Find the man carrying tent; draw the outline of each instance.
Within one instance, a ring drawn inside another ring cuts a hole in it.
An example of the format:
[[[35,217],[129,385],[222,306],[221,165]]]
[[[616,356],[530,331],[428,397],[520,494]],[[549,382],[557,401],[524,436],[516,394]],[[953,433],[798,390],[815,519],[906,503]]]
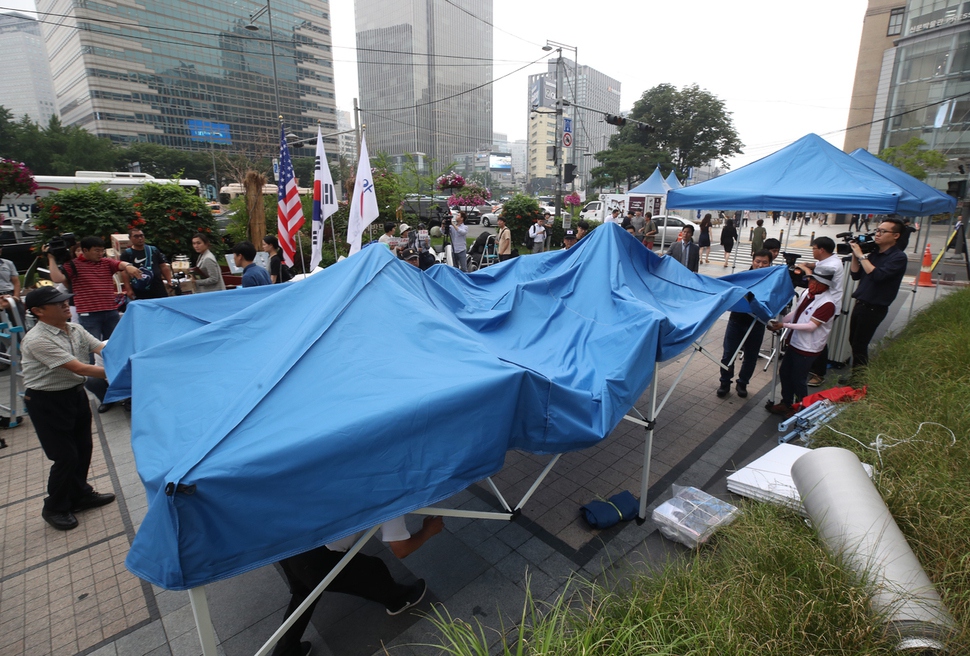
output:
[[[397,615],[419,603],[426,593],[427,585],[423,578],[408,586],[396,582],[385,564],[380,558],[357,553],[332,581],[326,590],[352,595],[383,604],[388,615]],[[292,595],[284,619],[289,617],[338,563],[361,536],[362,532],[280,561]],[[403,515],[380,525],[381,540],[386,543],[397,558],[403,559],[421,547],[424,543],[443,529],[442,517],[425,517],[421,529],[412,535],[407,529]],[[272,656],[304,656],[309,653],[311,644],[300,640],[310,621],[318,597],[283,636],[277,644]]]
[[[822,351],[829,335],[836,312],[835,298],[832,291],[836,271],[819,265],[809,277],[808,289],[801,294],[794,309],[780,321],[770,321],[767,328],[776,332],[786,328],[792,331],[788,339],[788,346],[780,367],[781,397],[780,402],[768,408],[769,412],[788,417],[794,413],[792,405],[796,399],[807,397],[807,379],[811,365]]]
[[[735,369],[732,359],[743,341],[743,357],[736,385],[736,390],[739,397],[744,398],[748,396],[747,387],[756,367],[761,346],[764,336],[765,326],[749,314],[731,311],[723,340],[723,352],[721,362],[720,385],[715,394],[720,398],[725,398],[729,392]],[[752,254],[752,270],[769,267],[771,263],[771,254],[763,249]]]

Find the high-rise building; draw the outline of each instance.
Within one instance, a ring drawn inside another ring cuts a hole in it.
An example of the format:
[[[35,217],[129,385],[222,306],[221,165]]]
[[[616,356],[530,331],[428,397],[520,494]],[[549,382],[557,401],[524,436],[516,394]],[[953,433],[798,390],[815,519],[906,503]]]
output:
[[[926,182],[940,189],[947,189],[947,182],[967,180],[967,174],[957,171],[962,164],[964,171],[970,169],[970,43],[970,12],[966,11],[965,0],[909,0],[904,7],[890,6],[882,0],[870,0],[867,24],[871,13],[880,18],[872,29],[892,37],[880,55],[877,46],[868,59],[881,64],[875,69],[875,101],[867,114],[868,93],[856,86],[853,94],[850,127],[854,121],[872,122],[866,142],[846,140],[846,148],[863,147],[875,154],[888,147],[900,146],[915,137],[924,141],[927,148],[944,152],[952,165],[943,171],[931,172]],[[860,67],[863,66],[863,48],[860,48]],[[863,47],[867,37],[864,30]]]
[[[16,121],[26,114],[35,122],[46,125],[52,115],[57,115],[54,89],[45,46],[38,22],[33,18],[16,13],[0,14],[0,61],[4,62],[0,70],[0,105],[9,110]]]
[[[369,153],[382,152],[391,156],[421,153],[437,161],[436,168],[448,165],[456,154],[488,149],[492,140],[492,36],[493,2],[488,0],[355,0],[360,105],[362,121],[366,126]]]
[[[527,157],[526,168],[528,189],[533,192],[555,189],[557,172],[551,149],[557,147],[556,134],[556,114],[553,108],[540,105],[530,112],[527,137]]]
[[[61,119],[118,143],[146,141],[188,150],[203,150],[216,147],[253,156],[271,155],[278,149],[280,112],[289,131],[303,137],[315,136],[318,120],[325,131],[336,131],[329,7],[327,0],[273,2],[270,15],[265,13],[251,24],[249,14],[262,8],[259,1],[241,4],[232,0],[144,0],[138,3],[90,3],[71,0],[37,0],[39,13],[52,17],[42,28],[46,40]],[[305,148],[312,154],[312,142]]]
[[[576,62],[564,57],[562,61],[562,92],[564,99],[596,111],[576,108],[567,110],[567,115],[576,115],[573,124],[573,145],[578,181],[587,179],[590,170],[600,164],[594,157],[596,153],[607,149],[610,136],[616,133],[616,128],[603,121],[603,113],[620,114],[621,90],[620,82],[591,67],[583,65],[576,66]],[[529,86],[528,109],[531,115],[533,107],[555,110],[556,94],[557,59],[549,59],[547,72],[529,76]],[[572,161],[572,154],[567,149],[564,162]],[[530,140],[529,155],[531,176],[532,144]],[[531,138],[533,124],[530,118],[529,134]]]
[[[893,43],[902,33],[903,16],[905,11],[905,0],[870,0],[864,20],[844,147],[845,153],[861,148],[869,148],[871,135],[877,142],[881,132],[881,124],[872,124],[874,116],[878,113],[882,118],[885,114],[888,86],[895,54]]]

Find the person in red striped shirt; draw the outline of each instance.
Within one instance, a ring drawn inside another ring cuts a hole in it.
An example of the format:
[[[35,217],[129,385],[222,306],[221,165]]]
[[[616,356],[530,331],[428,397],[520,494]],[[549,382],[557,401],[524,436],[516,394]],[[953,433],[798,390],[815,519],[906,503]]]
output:
[[[134,279],[141,278],[143,272],[132,264],[105,257],[105,243],[100,237],[88,236],[80,240],[80,255],[64,264],[63,269],[58,266],[53,256],[48,252],[50,278],[55,283],[64,283],[70,285],[80,324],[99,341],[108,340],[120,318],[116,296],[116,287],[113,276],[116,272],[124,271]]]

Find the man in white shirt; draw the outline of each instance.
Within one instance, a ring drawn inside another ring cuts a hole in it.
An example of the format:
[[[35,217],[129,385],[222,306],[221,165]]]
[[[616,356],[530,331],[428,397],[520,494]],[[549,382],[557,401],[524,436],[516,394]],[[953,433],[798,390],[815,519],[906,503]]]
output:
[[[328,586],[327,591],[345,593],[383,604],[388,615],[397,615],[419,603],[426,593],[427,585],[423,578],[408,586],[395,581],[383,560],[358,552]],[[360,532],[317,548],[279,561],[291,590],[291,600],[284,618],[289,617],[339,562],[364,532]],[[381,540],[386,543],[397,558],[403,559],[421,547],[425,542],[443,529],[442,517],[425,517],[421,529],[412,535],[407,529],[404,515],[383,523],[380,528]],[[309,653],[311,644],[299,641],[311,620],[316,600],[295,622],[276,645],[273,656],[304,656]]]
[[[529,228],[528,235],[532,243],[532,250],[533,254],[543,252],[546,232],[543,221],[538,219],[534,219],[532,226]]]
[[[450,228],[450,235],[455,266],[462,271],[467,271],[467,233],[468,229],[465,224],[466,214],[464,211],[460,211],[455,218]]]

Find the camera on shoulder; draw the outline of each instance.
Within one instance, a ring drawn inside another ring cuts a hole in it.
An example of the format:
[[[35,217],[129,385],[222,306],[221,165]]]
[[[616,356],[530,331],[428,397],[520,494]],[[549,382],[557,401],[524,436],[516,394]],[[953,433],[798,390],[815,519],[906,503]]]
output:
[[[874,240],[875,233],[860,234],[856,235],[850,232],[844,232],[836,235],[836,238],[840,238],[844,241],[836,245],[836,251],[838,255],[848,255],[852,253],[851,246],[852,242],[858,244],[863,254],[869,254],[878,251],[878,246]]]
[[[75,245],[76,239],[74,233],[64,233],[50,239],[47,245],[48,253],[52,255],[58,264],[63,264],[70,259],[70,248]]]

